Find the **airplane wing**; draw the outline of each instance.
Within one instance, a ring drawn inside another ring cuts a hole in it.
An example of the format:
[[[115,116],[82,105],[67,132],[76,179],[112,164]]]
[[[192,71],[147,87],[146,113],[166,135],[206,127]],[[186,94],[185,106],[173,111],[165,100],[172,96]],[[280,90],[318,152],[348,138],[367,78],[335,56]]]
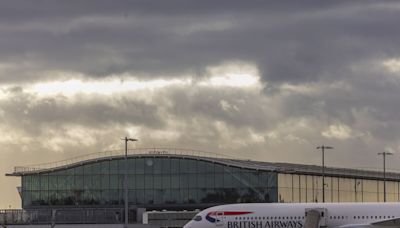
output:
[[[387,227],[385,226],[394,227],[400,227],[400,218],[395,218],[393,219],[385,220],[372,223],[371,224],[371,225],[378,226],[383,226]]]
[[[400,228],[400,218],[393,218],[395,219],[384,220],[367,224],[349,224],[337,227],[338,228],[376,228],[381,227],[396,228]]]

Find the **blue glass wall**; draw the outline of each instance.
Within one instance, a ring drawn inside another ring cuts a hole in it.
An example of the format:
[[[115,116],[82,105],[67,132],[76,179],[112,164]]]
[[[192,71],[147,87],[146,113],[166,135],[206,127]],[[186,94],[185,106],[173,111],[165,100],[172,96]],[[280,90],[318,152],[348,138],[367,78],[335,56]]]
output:
[[[246,202],[277,202],[277,174],[273,172],[261,171],[228,166],[208,161],[179,158],[157,157],[134,157],[128,159],[128,173],[129,203],[136,205],[166,205],[170,204],[179,205],[208,204]],[[124,187],[124,160],[120,159],[106,160],[74,167],[58,171],[22,176],[23,202],[23,208],[53,205],[58,206],[78,205],[83,206],[110,206],[114,205],[119,206],[123,205]]]

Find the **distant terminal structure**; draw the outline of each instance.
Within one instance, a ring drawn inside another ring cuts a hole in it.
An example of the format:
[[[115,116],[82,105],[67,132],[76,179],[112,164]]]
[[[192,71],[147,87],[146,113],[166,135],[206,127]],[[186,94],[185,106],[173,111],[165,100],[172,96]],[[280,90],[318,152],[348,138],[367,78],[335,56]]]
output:
[[[32,167],[15,167],[13,172],[6,175],[21,177],[20,194],[22,198],[22,209],[27,210],[78,208],[93,208],[112,209],[118,211],[117,216],[123,216],[124,202],[124,186],[125,162],[127,163],[129,215],[132,222],[141,220],[137,214],[155,210],[160,211],[166,210],[175,211],[191,211],[221,204],[257,202],[322,202],[322,179],[321,166],[266,162],[236,159],[218,154],[193,150],[164,148],[144,148],[130,150],[126,161],[122,151],[112,151],[93,154],[65,161],[40,165]],[[352,169],[325,167],[325,202],[378,202],[384,200],[384,181],[382,172]],[[400,173],[387,172],[386,177],[386,201],[400,201]]]

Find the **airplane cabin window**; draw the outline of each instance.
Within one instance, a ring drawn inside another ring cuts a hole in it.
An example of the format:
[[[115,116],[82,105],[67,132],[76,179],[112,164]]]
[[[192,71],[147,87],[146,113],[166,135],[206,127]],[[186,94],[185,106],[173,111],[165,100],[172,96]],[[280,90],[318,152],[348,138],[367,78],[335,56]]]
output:
[[[202,217],[198,215],[194,217],[193,220],[196,221],[201,221],[202,219]]]

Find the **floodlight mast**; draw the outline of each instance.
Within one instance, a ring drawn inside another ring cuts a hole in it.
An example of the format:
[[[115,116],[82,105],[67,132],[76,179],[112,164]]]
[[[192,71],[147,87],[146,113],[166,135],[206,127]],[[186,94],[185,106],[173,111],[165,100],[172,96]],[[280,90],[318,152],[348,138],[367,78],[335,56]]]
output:
[[[129,217],[128,208],[128,177],[127,179],[128,173],[128,141],[138,141],[138,139],[125,137],[123,140],[125,141],[125,162],[124,183],[124,204],[125,208],[124,212],[125,216],[124,220],[125,220],[124,228],[127,228],[128,226],[128,215]]]
[[[325,202],[325,160],[324,162],[325,158],[324,152],[325,154],[325,149],[334,149],[334,148],[330,146],[326,146],[322,145],[323,146],[319,146],[315,149],[321,149],[322,153],[322,200],[324,204]]]
[[[389,155],[393,155],[393,153],[389,152],[382,152],[378,153],[378,155],[382,155],[383,157],[383,170],[384,186],[384,202],[386,202],[386,156]]]

